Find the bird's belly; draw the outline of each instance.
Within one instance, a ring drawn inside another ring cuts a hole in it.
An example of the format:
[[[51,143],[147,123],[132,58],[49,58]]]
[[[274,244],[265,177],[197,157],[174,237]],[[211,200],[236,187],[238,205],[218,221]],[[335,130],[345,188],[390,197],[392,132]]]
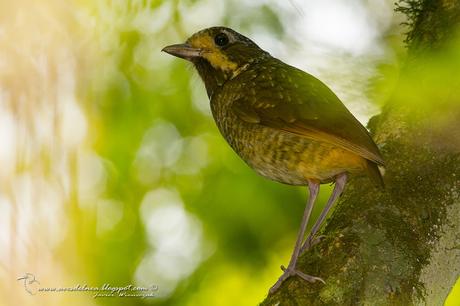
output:
[[[306,185],[309,178],[324,182],[332,181],[337,174],[344,172],[358,172],[363,170],[365,166],[365,160],[360,156],[336,146],[326,143],[308,139],[294,134],[257,125],[245,124],[245,126],[240,126],[224,136],[231,146],[242,159],[258,173],[263,176],[282,183],[294,185]]]

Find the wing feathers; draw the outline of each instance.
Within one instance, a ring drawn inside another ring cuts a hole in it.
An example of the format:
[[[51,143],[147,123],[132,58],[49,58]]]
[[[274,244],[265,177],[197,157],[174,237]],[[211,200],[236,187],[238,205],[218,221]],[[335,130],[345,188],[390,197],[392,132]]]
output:
[[[311,139],[331,143],[353,152],[367,159],[380,165],[384,165],[383,159],[377,147],[367,131],[328,87],[314,77],[295,68],[282,64],[290,68],[272,76],[290,74],[290,69],[294,69],[295,79],[293,78],[288,82],[283,78],[268,82],[257,82],[257,86],[250,91],[254,94],[241,97],[232,102],[231,109],[240,119],[252,124],[259,124],[293,133]],[[273,83],[278,84],[273,88]],[[268,94],[274,91],[274,94]]]

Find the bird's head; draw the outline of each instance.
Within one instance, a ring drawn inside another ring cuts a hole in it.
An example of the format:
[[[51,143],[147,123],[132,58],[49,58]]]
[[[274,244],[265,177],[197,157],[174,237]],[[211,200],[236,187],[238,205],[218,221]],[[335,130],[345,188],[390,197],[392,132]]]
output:
[[[200,31],[194,34],[183,44],[178,44],[167,46],[161,50],[175,56],[188,60],[194,64],[205,84],[209,97],[217,87],[222,86],[226,81],[235,77],[253,63],[268,56],[268,53],[259,48],[253,41],[246,37],[229,28],[223,27],[212,27]]]

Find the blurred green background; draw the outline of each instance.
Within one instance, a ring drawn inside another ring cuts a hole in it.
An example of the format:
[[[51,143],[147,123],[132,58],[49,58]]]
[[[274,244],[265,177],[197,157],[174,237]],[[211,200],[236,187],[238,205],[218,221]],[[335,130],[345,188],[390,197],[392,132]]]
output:
[[[113,1],[103,0],[69,1],[51,0],[40,1],[0,1],[0,298],[1,305],[254,305],[263,300],[269,288],[281,273],[279,266],[288,262],[306,200],[307,189],[278,184],[257,176],[229,148],[214,125],[204,87],[190,64],[159,52],[167,44],[183,42],[190,35],[203,28],[216,25],[229,26],[250,37],[273,55],[315,75],[327,83],[364,125],[388,98],[396,82],[399,67],[405,56],[403,16],[393,12],[393,1],[378,0],[278,1],[273,0],[241,1]],[[157,298],[94,298],[87,292],[46,293],[28,294],[16,279],[26,272],[33,273],[43,287],[103,286],[158,285]],[[329,195],[331,186],[324,185],[314,218]],[[460,305],[459,298],[452,297],[450,305]]]

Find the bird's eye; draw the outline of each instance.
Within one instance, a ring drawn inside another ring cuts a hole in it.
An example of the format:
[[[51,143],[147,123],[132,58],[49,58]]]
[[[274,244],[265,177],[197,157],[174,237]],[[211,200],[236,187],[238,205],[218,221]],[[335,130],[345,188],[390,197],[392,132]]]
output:
[[[223,33],[220,33],[216,35],[214,39],[216,45],[221,46],[221,47],[227,45],[229,41],[229,39],[227,35]]]

